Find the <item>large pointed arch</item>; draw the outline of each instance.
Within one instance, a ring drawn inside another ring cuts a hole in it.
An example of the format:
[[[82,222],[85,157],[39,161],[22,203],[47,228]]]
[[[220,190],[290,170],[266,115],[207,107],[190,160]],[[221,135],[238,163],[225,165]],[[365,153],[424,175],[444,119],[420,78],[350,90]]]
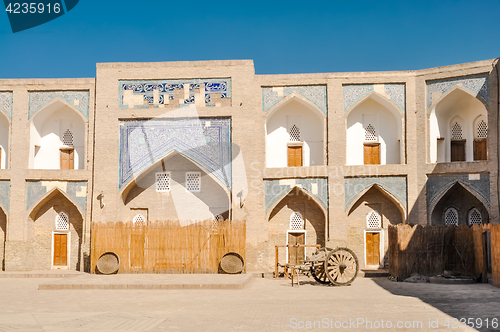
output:
[[[57,97],[52,100],[39,109],[33,114],[31,116],[29,120],[31,123],[35,117],[41,113],[49,112],[53,112],[59,109],[64,106],[68,107],[79,115],[83,122],[87,123],[88,119],[77,109],[71,104],[62,98],[61,97]]]
[[[406,221],[407,217],[407,211],[404,205],[389,191],[382,186],[378,184],[374,184],[364,189],[364,190],[359,193],[357,197],[350,203],[346,210],[348,217],[353,211],[353,209],[362,198],[365,194],[373,188],[377,189],[377,190],[391,201],[397,208],[401,214],[403,225]]]
[[[469,90],[460,86],[457,85],[447,91],[438,98],[435,101],[433,97],[432,103],[429,109],[434,110],[438,104],[449,96],[456,93],[457,91],[464,92],[474,98],[481,102],[487,109],[489,107],[488,103],[481,98],[479,98],[477,94],[475,94]]]
[[[326,118],[326,115],[319,107],[309,100],[296,92],[294,92],[289,95],[285,96],[282,100],[270,108],[270,109],[267,113],[267,119],[268,119],[272,117],[277,111],[286,105],[293,101],[297,101],[298,102],[312,111],[320,118]],[[266,125],[267,121],[266,119]]]
[[[269,221],[269,219],[273,211],[281,202],[284,199],[288,196],[295,191],[298,192],[300,191],[310,199],[316,203],[323,212],[325,217],[325,221],[327,218],[327,208],[324,203],[319,200],[319,199],[312,195],[306,190],[299,186],[295,186],[291,188],[291,189],[280,196],[279,197],[274,204],[270,206],[266,213],[266,220]]]
[[[48,192],[35,203],[32,205],[28,211],[28,216],[34,221],[39,210],[48,202],[57,195],[60,194],[71,204],[76,208],[80,215],[83,221],[85,218],[85,214],[76,202],[62,190],[56,187]]]
[[[490,214],[490,204],[476,191],[468,185],[460,180],[457,180],[450,183],[444,187],[435,195],[433,200],[428,208],[428,220],[431,224],[431,217],[436,207],[440,202],[441,200],[454,186],[459,185],[477,199],[484,207],[488,214]]]
[[[230,208],[232,204],[231,199],[231,190],[211,172],[209,171],[199,163],[180,152],[174,149],[163,156],[154,163],[150,165],[136,176],[130,181],[121,189],[120,194],[123,203],[126,204],[128,195],[132,189],[136,186],[139,181],[144,178],[164,162],[169,159],[176,155],[180,155],[192,163],[199,168],[206,174],[223,189],[226,193],[228,197],[229,201]]]
[[[365,95],[355,102],[349,106],[345,113],[345,117],[347,118],[351,112],[368,99],[372,99],[386,108],[397,117],[404,118],[405,115],[403,111],[396,103],[389,99],[383,96],[379,92],[373,91]]]

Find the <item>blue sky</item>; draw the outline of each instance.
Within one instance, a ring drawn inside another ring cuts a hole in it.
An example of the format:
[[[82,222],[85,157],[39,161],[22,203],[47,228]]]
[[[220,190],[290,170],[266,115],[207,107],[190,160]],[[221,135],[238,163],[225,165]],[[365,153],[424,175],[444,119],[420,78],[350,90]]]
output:
[[[57,19],[40,26],[22,32],[12,33],[6,13],[0,13],[0,78],[43,78],[94,77],[96,62],[137,62],[248,59],[254,60],[256,74],[263,74],[366,71],[413,70],[495,58],[500,56],[500,21],[497,17],[500,12],[500,1],[423,0],[377,1],[336,0],[324,1],[184,1],[81,0],[74,9]]]

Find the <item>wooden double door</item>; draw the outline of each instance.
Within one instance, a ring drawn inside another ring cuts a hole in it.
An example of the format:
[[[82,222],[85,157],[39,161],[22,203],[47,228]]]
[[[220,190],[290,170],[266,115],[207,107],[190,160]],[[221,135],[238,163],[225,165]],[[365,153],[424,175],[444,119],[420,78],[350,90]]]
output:
[[[53,265],[56,266],[67,266],[68,264],[67,254],[68,246],[68,234],[54,234],[54,244],[53,261]]]
[[[380,233],[378,232],[367,232],[366,235],[366,264],[369,265],[379,265],[380,263]]]
[[[303,155],[302,146],[288,146],[288,167],[298,167],[303,166]]]
[[[296,265],[303,264],[305,257],[305,247],[300,248],[296,247],[288,247],[288,263]],[[288,232],[288,245],[305,245],[305,232]]]

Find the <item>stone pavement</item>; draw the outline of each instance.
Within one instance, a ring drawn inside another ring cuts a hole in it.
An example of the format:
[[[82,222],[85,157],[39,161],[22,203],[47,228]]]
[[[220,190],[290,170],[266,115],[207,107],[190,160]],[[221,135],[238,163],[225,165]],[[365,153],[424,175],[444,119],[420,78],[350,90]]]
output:
[[[488,284],[452,285],[396,283],[383,278],[359,278],[349,287],[322,286],[310,279],[301,278],[305,282],[299,287],[292,288],[288,280],[278,280],[254,278],[242,289],[161,290],[153,289],[131,289],[115,290],[103,289],[38,290],[40,284],[74,283],[78,277],[62,278],[0,278],[0,331],[239,331],[347,330],[354,331],[452,331],[452,317],[481,318],[483,325],[488,317],[490,326],[493,318],[500,319],[500,290]],[[138,277],[142,278],[145,284],[157,282],[158,275],[121,275],[123,283],[130,283]],[[207,275],[194,275],[193,279],[205,280]],[[429,322],[437,323],[439,328],[429,328]],[[89,276],[101,278],[105,284],[107,276]],[[172,280],[184,277],[176,274]],[[473,329],[463,328],[459,331],[469,331]],[[450,327],[443,326],[448,321]],[[242,276],[223,276],[237,278]]]

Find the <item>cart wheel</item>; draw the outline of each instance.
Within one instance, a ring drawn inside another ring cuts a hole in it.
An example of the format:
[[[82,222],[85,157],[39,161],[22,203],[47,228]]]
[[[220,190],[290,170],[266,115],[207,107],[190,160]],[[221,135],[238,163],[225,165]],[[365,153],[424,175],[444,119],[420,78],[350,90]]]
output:
[[[330,282],[325,272],[324,266],[325,266],[323,261],[319,261],[314,263],[310,270],[313,277],[316,281],[322,284],[329,284]],[[321,252],[322,251],[326,253],[322,253],[325,257],[329,254],[327,253],[332,249],[326,248],[322,248],[317,251]]]
[[[324,263],[324,268],[326,272],[327,277],[334,285],[345,286],[349,285],[354,281],[357,276],[359,269],[358,260],[356,256],[353,251],[347,248],[343,247],[339,247],[329,253]]]

